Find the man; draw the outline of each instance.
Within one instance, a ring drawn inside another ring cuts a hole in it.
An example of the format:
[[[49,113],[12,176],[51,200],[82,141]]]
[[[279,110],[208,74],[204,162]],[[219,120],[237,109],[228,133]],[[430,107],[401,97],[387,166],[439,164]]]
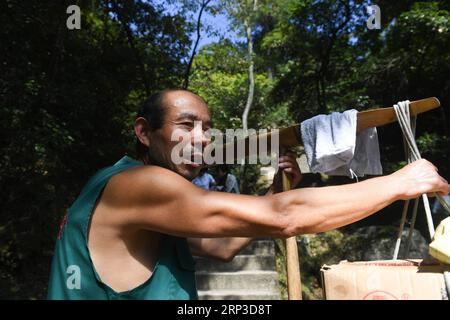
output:
[[[240,192],[239,185],[237,179],[233,174],[229,172],[228,165],[224,164],[225,165],[220,165],[218,169],[218,179],[216,189],[217,191],[221,191],[226,192],[239,194]]]
[[[67,217],[61,227],[52,264],[48,297],[54,299],[197,299],[194,274],[195,268],[191,254],[229,260],[254,237],[270,237],[285,238],[301,234],[323,232],[349,224],[373,214],[396,200],[414,198],[423,193],[437,192],[444,195],[450,191],[449,183],[437,174],[437,169],[427,160],[417,161],[390,175],[342,186],[298,189],[260,197],[204,190],[192,184],[191,180],[198,175],[202,165],[188,159],[177,165],[172,159],[172,151],[179,141],[173,141],[173,135],[188,141],[192,158],[199,154],[195,143],[200,139],[204,147],[211,142],[205,132],[210,128],[210,111],[202,98],[186,90],[166,90],[151,97],[135,121],[135,133],[138,140],[138,162],[126,156],[113,166],[99,171],[87,184],[74,204],[69,208]],[[282,158],[280,167],[298,182],[299,170],[292,160]]]
[[[212,175],[208,173],[208,169],[206,166],[200,170],[199,176],[195,177],[192,181],[192,183],[199,187],[204,189],[207,190],[212,190],[213,188],[216,184],[216,182]]]

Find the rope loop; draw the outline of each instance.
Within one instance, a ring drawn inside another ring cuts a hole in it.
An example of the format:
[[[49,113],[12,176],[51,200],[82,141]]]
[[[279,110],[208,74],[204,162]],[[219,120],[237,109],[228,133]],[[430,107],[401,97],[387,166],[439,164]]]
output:
[[[415,115],[411,116],[409,107],[410,101],[408,100],[399,102],[393,106],[399,124],[403,134],[403,140],[404,144],[405,156],[409,164],[422,158],[415,140],[416,124],[417,116]],[[397,259],[398,254],[401,242],[401,239],[408,209],[409,199],[405,204],[402,214],[401,222],[394,251],[393,260]],[[424,205],[430,237],[432,239],[434,235],[434,227],[429,203],[427,195],[423,194],[422,198]],[[413,217],[409,232],[406,252],[406,256],[408,255],[412,237],[412,231],[413,231],[417,213],[418,198],[416,200],[413,211]],[[440,203],[449,214],[450,212],[450,206],[443,197],[436,193],[434,194]]]

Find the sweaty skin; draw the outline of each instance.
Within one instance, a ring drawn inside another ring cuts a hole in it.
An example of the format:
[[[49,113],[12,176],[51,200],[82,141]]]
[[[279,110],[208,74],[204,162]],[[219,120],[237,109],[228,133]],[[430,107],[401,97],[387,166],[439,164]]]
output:
[[[189,92],[180,90],[167,93],[164,99],[167,110],[163,127],[153,132],[144,118],[137,118],[135,124],[135,134],[141,142],[149,148],[149,155],[142,160],[146,165],[134,168],[116,175],[108,182],[93,212],[89,232],[88,246],[95,268],[104,282],[117,292],[126,291],[139,285],[150,277],[160,252],[160,235],[164,233],[188,238],[192,254],[229,260],[254,237],[269,237],[285,238],[300,234],[324,232],[355,222],[372,214],[397,200],[414,198],[425,193],[437,192],[444,195],[449,193],[450,187],[445,179],[439,176],[434,165],[425,160],[417,161],[390,175],[341,186],[298,189],[259,197],[202,190],[190,182],[199,172],[202,167],[189,161],[178,165],[173,163],[170,156],[177,141],[171,141],[172,134],[189,139],[193,155],[196,151],[193,139],[200,139],[204,147],[211,142],[204,132],[210,127],[210,113],[206,104],[201,98]],[[286,171],[295,185],[302,178],[293,154],[280,159],[282,170]],[[193,121],[202,121],[195,125]]]

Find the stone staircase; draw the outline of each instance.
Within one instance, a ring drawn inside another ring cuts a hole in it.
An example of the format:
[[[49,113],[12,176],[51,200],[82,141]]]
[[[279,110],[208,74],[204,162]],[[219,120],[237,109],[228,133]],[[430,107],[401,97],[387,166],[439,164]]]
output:
[[[196,276],[198,292],[200,300],[273,300],[280,299],[278,284],[278,276],[276,270],[275,262],[274,243],[270,240],[265,239],[261,240],[255,240],[235,257],[231,262],[226,263],[209,259],[201,258],[196,258],[197,263],[196,270],[197,268]]]

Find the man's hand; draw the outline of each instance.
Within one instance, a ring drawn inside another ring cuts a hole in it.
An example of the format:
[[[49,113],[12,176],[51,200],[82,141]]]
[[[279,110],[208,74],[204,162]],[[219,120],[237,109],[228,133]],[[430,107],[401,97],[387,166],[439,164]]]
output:
[[[277,181],[277,184],[281,179],[281,172],[285,172],[289,180],[292,187],[294,187],[300,182],[302,178],[302,174],[300,169],[296,160],[296,154],[291,151],[287,151],[284,155],[279,158],[279,169],[274,178],[274,182]]]
[[[391,176],[395,178],[398,182],[399,198],[403,200],[415,198],[423,194],[427,193],[431,194],[435,192],[441,195],[447,195],[450,191],[450,186],[446,180],[437,173],[438,169],[429,161],[422,159],[412,163],[393,173]]]

